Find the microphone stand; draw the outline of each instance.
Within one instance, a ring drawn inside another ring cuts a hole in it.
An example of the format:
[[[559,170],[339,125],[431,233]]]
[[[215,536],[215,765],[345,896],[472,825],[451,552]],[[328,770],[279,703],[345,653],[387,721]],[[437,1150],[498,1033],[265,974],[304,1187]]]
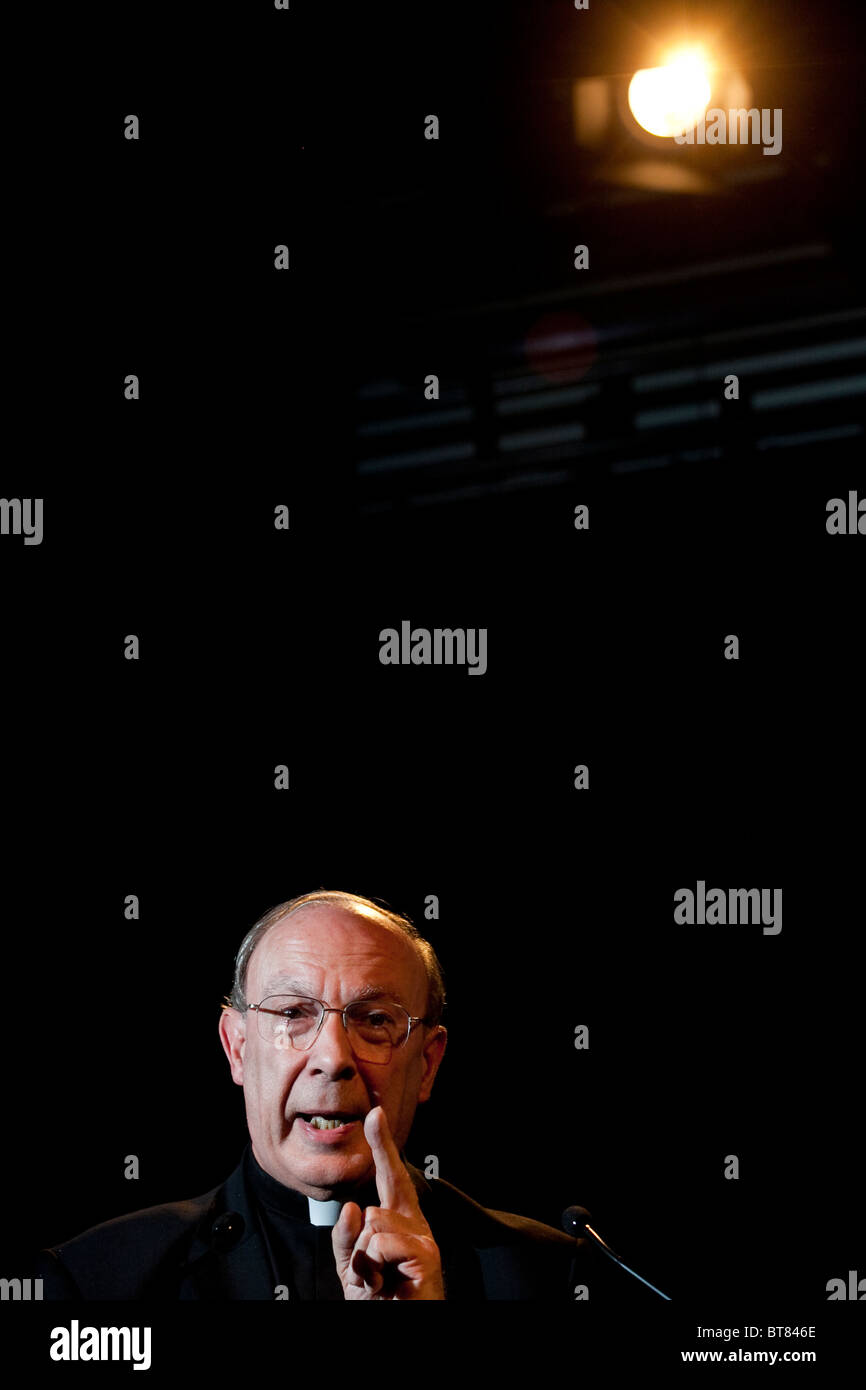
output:
[[[562,1226],[566,1233],[571,1234],[577,1238],[584,1230],[610,1260],[666,1301],[673,1301],[670,1297],[625,1264],[621,1257],[615,1253],[589,1224],[590,1214],[584,1207],[572,1206],[563,1213]]]

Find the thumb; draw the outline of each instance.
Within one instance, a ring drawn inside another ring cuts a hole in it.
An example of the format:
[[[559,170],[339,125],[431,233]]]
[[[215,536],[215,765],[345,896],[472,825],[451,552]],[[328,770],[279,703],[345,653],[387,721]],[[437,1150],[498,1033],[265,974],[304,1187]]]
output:
[[[339,1219],[332,1230],[332,1243],[338,1275],[342,1278],[348,1267],[355,1245],[363,1227],[364,1219],[360,1206],[353,1202],[346,1202],[342,1208]]]

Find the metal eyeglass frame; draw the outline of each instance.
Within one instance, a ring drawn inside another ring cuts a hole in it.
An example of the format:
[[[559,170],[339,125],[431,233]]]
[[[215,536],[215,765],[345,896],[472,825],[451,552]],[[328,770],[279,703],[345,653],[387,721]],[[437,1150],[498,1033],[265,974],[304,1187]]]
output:
[[[374,1003],[374,1000],[357,999],[352,1001],[341,1009],[327,1006],[324,1001],[309,996],[285,995],[266,996],[266,999],[283,997],[316,1003],[321,1010],[319,1021],[310,1042],[303,1047],[296,1047],[294,1041],[290,1038],[292,1049],[299,1051],[306,1051],[312,1048],[321,1031],[326,1014],[334,1012],[341,1015],[346,1036],[349,1037],[346,1012],[356,1004],[363,1003]],[[391,1001],[407,1015],[408,1023],[407,1031],[400,1041],[390,1045],[392,1051],[404,1047],[410,1038],[414,1026],[419,1023],[429,1026],[427,1017],[417,1017],[409,1015],[402,1005],[397,1005],[395,1001]],[[269,1014],[279,1017],[283,1016],[281,1011],[263,1008],[264,1000],[257,1004],[247,1004],[246,1010]]]

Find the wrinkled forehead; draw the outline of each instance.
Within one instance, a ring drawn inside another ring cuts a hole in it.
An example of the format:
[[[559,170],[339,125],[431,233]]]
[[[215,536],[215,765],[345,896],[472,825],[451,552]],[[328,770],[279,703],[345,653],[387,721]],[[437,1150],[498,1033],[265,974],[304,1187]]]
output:
[[[406,935],[380,919],[329,904],[309,904],[275,923],[256,946],[249,962],[246,993],[249,1002],[258,1002],[267,992],[284,991],[291,980],[315,992],[338,987],[349,992],[354,988],[377,987],[396,996],[410,1011],[425,1013],[428,981],[422,959]]]

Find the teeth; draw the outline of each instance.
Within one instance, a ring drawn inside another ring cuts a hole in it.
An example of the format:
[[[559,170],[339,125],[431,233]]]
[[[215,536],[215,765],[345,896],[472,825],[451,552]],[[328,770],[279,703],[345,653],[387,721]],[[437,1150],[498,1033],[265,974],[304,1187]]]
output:
[[[318,1129],[334,1129],[342,1126],[348,1122],[340,1119],[332,1119],[319,1116],[313,1116],[309,1122],[314,1127]]]

